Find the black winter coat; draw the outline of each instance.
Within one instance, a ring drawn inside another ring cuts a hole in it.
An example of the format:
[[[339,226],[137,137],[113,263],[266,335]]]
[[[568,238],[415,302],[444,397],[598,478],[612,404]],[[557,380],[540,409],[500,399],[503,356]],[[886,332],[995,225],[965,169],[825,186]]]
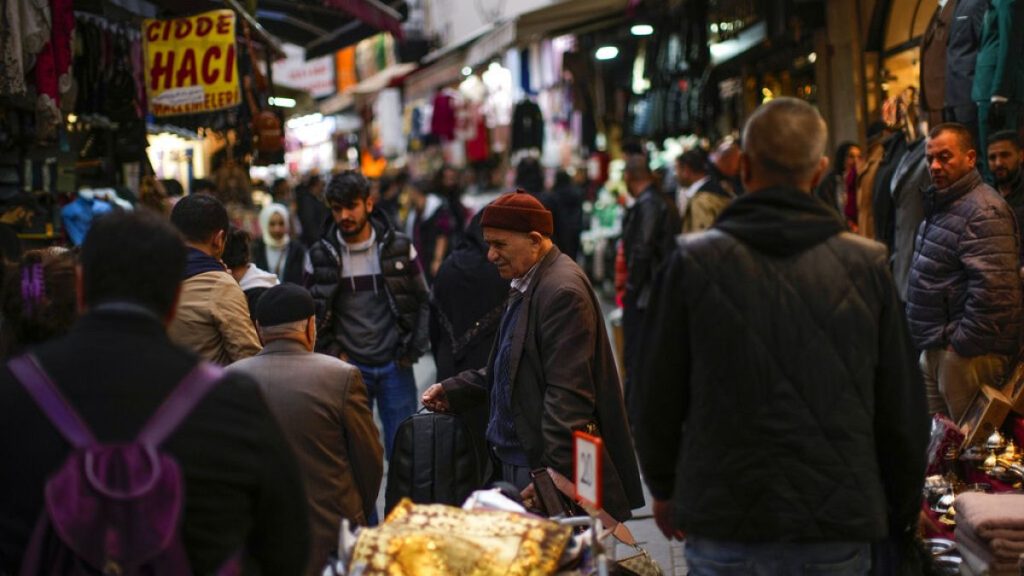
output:
[[[400,347],[396,352],[396,359],[412,363],[429,350],[428,322],[429,318],[429,295],[418,262],[409,259],[411,241],[406,235],[393,229],[387,216],[375,211],[370,214],[370,224],[375,228],[381,269],[389,304],[399,332]],[[320,240],[310,247],[308,256],[314,271],[304,281],[314,299],[317,323],[317,351],[337,357],[343,351],[335,338],[333,305],[342,274],[342,268],[337,225],[332,222],[325,230]]]
[[[684,236],[660,276],[647,315],[645,350],[632,398],[632,417],[638,454],[647,484],[656,500],[673,500],[676,525],[690,535],[732,541],[873,541],[884,537],[891,528],[901,532],[917,520],[929,429],[923,387],[882,245],[848,233],[825,205],[807,193],[771,188],[739,197],[707,232]]]
[[[665,199],[653,185],[642,192],[625,216],[623,224],[623,247],[627,269],[626,297],[640,308],[646,308],[654,276],[675,247],[675,236],[680,232],[680,220],[677,211]]]
[[[259,269],[278,274],[280,282],[285,283],[303,284],[303,266],[306,251],[297,239],[291,240],[288,245],[284,269],[279,272],[271,269],[266,254],[265,242],[262,238],[258,238],[252,243],[251,254],[252,261]]]
[[[245,375],[229,374],[203,399],[163,446],[181,467],[185,492],[181,533],[194,574],[213,574],[235,551],[245,551],[245,574],[305,575],[310,542],[307,506],[300,470],[283,433],[275,421],[256,383]],[[100,442],[126,442],[134,438],[167,395],[198,362],[198,356],[172,344],[157,316],[131,311],[97,309],[80,319],[67,336],[34,349],[39,361]],[[43,485],[68,454],[68,445],[6,368],[0,368],[0,457],[9,464],[0,468],[0,573],[15,574],[43,505]]]
[[[959,355],[970,357],[988,354],[1016,355],[1021,328],[1022,287],[1019,275],[1019,233],[1011,208],[996,191],[982,181],[979,172],[972,171],[948,188],[940,190],[931,187],[925,193],[925,221],[920,225],[916,240],[907,296],[907,312],[915,345],[922,350],[952,345]]]
[[[977,57],[981,44],[982,29],[984,17],[989,5],[989,0],[958,0],[948,34],[945,85],[945,107],[956,107],[974,104],[971,96],[974,80]]]

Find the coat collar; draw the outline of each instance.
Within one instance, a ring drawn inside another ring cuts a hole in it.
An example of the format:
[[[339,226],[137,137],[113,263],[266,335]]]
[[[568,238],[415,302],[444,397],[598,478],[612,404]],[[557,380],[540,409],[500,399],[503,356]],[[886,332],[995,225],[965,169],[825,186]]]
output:
[[[294,340],[283,338],[270,341],[265,344],[263,350],[257,354],[260,356],[278,354],[313,354],[302,344]]]
[[[542,283],[548,270],[561,255],[559,249],[554,245],[539,263],[532,279],[523,296],[523,300],[518,312],[520,316],[513,333],[509,355],[509,382],[514,390],[518,369],[527,335],[530,329],[531,309],[531,303],[538,286]]]

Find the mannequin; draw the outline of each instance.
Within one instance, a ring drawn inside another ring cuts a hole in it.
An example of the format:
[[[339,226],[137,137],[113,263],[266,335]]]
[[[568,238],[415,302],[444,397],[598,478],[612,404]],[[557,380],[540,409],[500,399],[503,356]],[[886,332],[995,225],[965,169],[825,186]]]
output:
[[[947,59],[947,47],[950,29],[957,0],[940,0],[922,39],[920,65],[921,88],[920,93],[921,108],[925,120],[932,126],[943,122],[943,110],[945,106],[945,83]]]
[[[978,53],[981,43],[982,22],[990,0],[957,0],[948,36],[945,87],[945,120],[958,122],[967,126],[977,141],[978,131],[978,113],[977,106],[971,97],[972,85]]]
[[[971,98],[978,106],[978,139],[976,148],[980,159],[986,159],[987,135],[1005,129],[1018,130],[1020,110],[1024,103],[1024,19],[1024,0],[990,0],[990,6],[984,17],[981,37]],[[979,162],[983,174],[990,180],[987,162]]]

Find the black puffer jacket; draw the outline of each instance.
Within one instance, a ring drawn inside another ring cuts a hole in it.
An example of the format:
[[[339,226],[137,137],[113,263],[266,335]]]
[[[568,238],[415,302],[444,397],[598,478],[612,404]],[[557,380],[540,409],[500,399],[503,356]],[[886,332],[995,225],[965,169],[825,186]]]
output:
[[[376,233],[381,270],[390,307],[398,326],[400,345],[395,358],[412,362],[428,351],[429,347],[429,296],[418,263],[410,259],[411,240],[405,235],[394,230],[386,216],[375,210],[370,216],[370,222]],[[318,241],[307,252],[313,271],[304,281],[315,301],[318,335],[317,350],[335,356],[343,350],[331,337],[334,333],[333,303],[342,273],[337,224],[331,223]]]
[[[882,245],[845,233],[833,211],[811,195],[784,189],[768,189],[738,197],[708,232],[684,236],[659,278],[647,316],[645,349],[631,409],[636,445],[645,479],[655,498],[674,502],[676,526],[688,533],[708,538],[736,541],[869,541],[883,538],[889,530],[903,531],[917,519],[924,472],[928,427],[924,390]]]
[[[987,354],[1013,354],[1017,353],[1021,324],[1022,289],[1018,273],[1018,230],[1011,208],[995,190],[983,182],[978,172],[973,171],[945,189],[938,190],[931,186],[925,193],[925,219],[918,231],[907,293],[907,313],[915,345],[922,350],[952,345],[958,354],[969,357]]]

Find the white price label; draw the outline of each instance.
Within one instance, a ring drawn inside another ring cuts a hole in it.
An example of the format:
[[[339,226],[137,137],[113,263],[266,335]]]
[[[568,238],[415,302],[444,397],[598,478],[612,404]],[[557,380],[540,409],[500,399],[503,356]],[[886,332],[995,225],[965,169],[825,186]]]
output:
[[[577,498],[584,503],[596,508],[601,508],[601,458],[603,446],[601,439],[580,431],[574,431],[574,479]]]

